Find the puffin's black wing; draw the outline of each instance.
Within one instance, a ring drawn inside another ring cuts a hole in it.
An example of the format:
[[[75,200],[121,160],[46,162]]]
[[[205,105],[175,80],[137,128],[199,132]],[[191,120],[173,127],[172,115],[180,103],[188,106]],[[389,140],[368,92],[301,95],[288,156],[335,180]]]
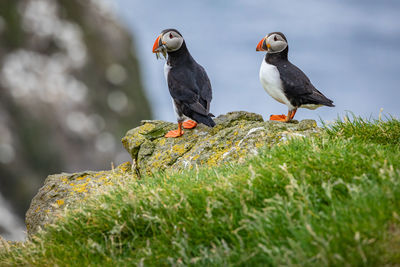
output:
[[[195,70],[185,67],[174,67],[169,71],[168,76],[168,85],[170,93],[175,102],[184,115],[195,120],[211,127],[215,126],[214,122],[211,118],[208,110],[209,102],[202,97],[203,87],[198,85],[203,83],[198,79],[196,79],[199,74]]]
[[[199,100],[206,109],[208,113],[210,109],[210,103],[212,99],[212,89],[210,81],[206,72],[202,66],[196,63],[195,66],[196,72],[195,70],[196,76],[196,83],[200,90],[200,98]]]
[[[285,94],[293,106],[299,107],[304,104],[309,104],[324,105],[333,107],[333,101],[326,97],[314,87],[309,79],[299,68],[287,61],[281,63],[276,65],[279,71]]]

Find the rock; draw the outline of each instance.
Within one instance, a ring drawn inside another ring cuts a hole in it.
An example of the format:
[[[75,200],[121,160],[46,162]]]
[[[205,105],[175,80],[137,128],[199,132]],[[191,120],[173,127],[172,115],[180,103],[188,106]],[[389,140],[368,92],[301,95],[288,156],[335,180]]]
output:
[[[271,121],[264,122],[261,115],[240,111],[222,115],[215,119],[217,125],[213,128],[201,125],[192,130],[186,130],[182,138],[163,138],[166,132],[177,127],[176,124],[160,121],[143,121],[141,126],[131,130],[127,134],[121,141],[132,157],[138,175],[148,175],[156,170],[173,169],[177,170],[191,168],[202,165],[214,166],[228,162],[241,162],[248,156],[257,154],[258,149],[264,146],[269,147],[293,137],[303,137],[312,136],[319,132],[315,120],[304,120],[300,122],[288,123],[275,122]]]
[[[29,208],[27,212],[25,221],[27,230],[29,236],[37,232],[43,226],[50,223],[59,216],[60,212],[72,204],[76,204],[85,199],[90,195],[101,193],[111,188],[116,183],[125,179],[136,179],[135,173],[131,172],[131,164],[128,162],[121,165],[114,170],[96,172],[88,171],[71,174],[65,173],[57,174],[48,176],[45,181],[43,186],[32,200]]]
[[[123,164],[113,171],[92,172],[88,171],[74,174],[58,174],[48,176],[43,187],[39,191],[32,201],[26,216],[26,221],[28,236],[36,233],[40,227],[52,222],[64,208],[82,201],[90,195],[109,190],[113,184],[132,179],[139,179],[158,171],[190,169],[196,166],[207,166],[212,167],[228,162],[242,162],[245,158],[258,153],[258,149],[264,146],[269,147],[284,142],[290,138],[314,136],[320,132],[314,120],[304,120],[300,122],[288,123],[264,121],[260,115],[241,111],[222,115],[215,119],[217,125],[213,128],[201,125],[191,130],[185,130],[185,134],[179,138],[163,138],[166,132],[177,127],[177,125],[169,122],[159,121],[143,121],[142,125],[129,131],[121,141],[132,157],[132,163]]]

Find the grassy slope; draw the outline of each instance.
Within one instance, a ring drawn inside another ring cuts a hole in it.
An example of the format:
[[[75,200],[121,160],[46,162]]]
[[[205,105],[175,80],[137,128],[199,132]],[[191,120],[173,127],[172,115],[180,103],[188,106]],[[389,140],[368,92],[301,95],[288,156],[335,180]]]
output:
[[[295,140],[270,150],[262,150],[259,156],[251,159],[242,165],[224,166],[215,170],[206,169],[194,170],[179,174],[173,173],[162,174],[126,184],[111,194],[105,195],[74,211],[23,248],[15,248],[6,254],[0,255],[0,260],[3,264],[48,266],[59,265],[80,265],[123,266],[143,263],[147,265],[189,264],[198,265],[305,265],[313,266],[336,265],[365,265],[400,264],[400,136],[400,121],[391,119],[386,122],[365,122],[359,118],[352,122],[339,122],[328,128],[321,138],[312,140]]]

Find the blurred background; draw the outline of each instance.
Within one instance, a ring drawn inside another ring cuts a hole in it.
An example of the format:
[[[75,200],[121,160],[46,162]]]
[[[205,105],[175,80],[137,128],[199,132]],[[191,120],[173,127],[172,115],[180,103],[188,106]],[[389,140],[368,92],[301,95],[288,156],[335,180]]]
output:
[[[120,142],[126,131],[139,125],[141,119],[158,119],[175,121],[169,93],[163,75],[164,60],[157,60],[151,50],[155,39],[164,28],[176,28],[183,34],[192,55],[207,71],[213,86],[214,97],[211,106],[211,112],[218,115],[235,110],[244,110],[262,114],[266,120],[273,113],[280,114],[288,112],[286,107],[268,96],[259,83],[258,72],[265,53],[255,51],[256,44],[270,31],[283,31],[289,40],[289,59],[306,73],[316,87],[335,102],[336,108],[323,107],[315,111],[301,110],[295,115],[298,120],[309,118],[331,121],[349,111],[364,117],[377,117],[381,108],[388,114],[398,117],[400,113],[399,99],[400,41],[400,2],[396,0],[355,0],[346,2],[338,0],[317,1],[259,0],[148,1],[132,0],[16,0],[0,2],[0,235],[13,240],[22,240],[24,236],[23,218],[31,200],[47,176],[52,173],[107,169],[129,159]]]

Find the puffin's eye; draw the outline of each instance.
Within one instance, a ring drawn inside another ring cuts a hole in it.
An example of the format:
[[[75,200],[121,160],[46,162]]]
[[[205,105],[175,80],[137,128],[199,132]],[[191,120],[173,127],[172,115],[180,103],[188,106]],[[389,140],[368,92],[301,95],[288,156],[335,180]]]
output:
[[[174,37],[171,32],[169,35],[170,40],[171,39]]]
[[[274,37],[274,41],[278,41],[278,39],[276,35]]]

